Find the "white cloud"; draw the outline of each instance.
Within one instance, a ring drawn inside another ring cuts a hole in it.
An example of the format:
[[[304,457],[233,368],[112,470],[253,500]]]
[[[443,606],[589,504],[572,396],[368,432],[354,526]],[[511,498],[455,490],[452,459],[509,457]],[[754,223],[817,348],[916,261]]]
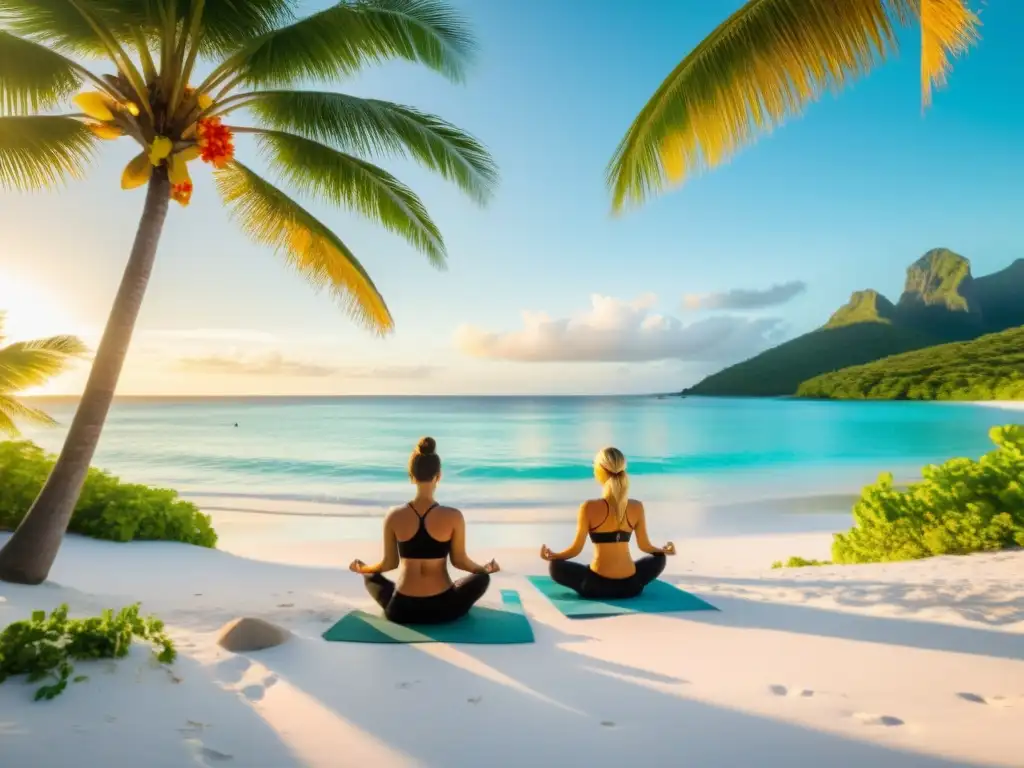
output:
[[[638,362],[672,359],[701,362],[729,362],[749,356],[768,346],[779,337],[781,320],[777,318],[752,319],[727,316],[713,317],[686,324],[674,317],[652,313],[657,298],[651,293],[630,302],[592,294],[590,310],[572,318],[552,318],[545,313],[523,312],[523,329],[502,333],[485,331],[471,326],[460,327],[456,333],[455,343],[462,352],[475,357],[528,362]]]
[[[798,280],[774,285],[766,289],[733,289],[722,292],[703,294],[689,294],[683,297],[683,307],[690,310],[750,310],[767,308],[785,304],[806,291],[808,285],[804,282]]]

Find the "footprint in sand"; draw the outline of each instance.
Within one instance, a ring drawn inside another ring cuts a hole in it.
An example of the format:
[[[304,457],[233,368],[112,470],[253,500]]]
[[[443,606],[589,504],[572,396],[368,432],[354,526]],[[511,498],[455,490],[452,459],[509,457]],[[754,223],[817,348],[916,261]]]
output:
[[[215,669],[216,678],[225,683],[231,684],[240,682],[253,662],[242,656],[232,656],[216,664]]]
[[[987,705],[997,707],[1011,707],[1021,702],[1024,697],[1017,697],[1001,695],[983,695],[975,693],[965,692],[960,692],[955,695],[963,700],[968,702]]]
[[[807,698],[815,696],[814,690],[798,688],[791,688],[784,685],[769,685],[769,692],[774,695],[780,697],[798,697]]]
[[[213,765],[218,765],[228,761],[233,760],[233,756],[205,746],[199,739],[193,738],[185,739],[185,744],[192,757],[195,764],[204,768],[209,768]]]
[[[880,715],[868,713],[854,713],[853,718],[859,721],[864,725],[892,727],[901,726],[905,724],[903,720],[897,717],[889,715]]]
[[[263,699],[267,690],[278,682],[278,676],[271,674],[264,678],[261,682],[247,686],[241,689],[240,693],[253,703]]]

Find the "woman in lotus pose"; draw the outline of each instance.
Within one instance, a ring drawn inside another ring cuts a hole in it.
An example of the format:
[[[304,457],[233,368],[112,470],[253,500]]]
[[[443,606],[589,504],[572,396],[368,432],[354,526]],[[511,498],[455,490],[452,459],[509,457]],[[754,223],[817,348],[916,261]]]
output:
[[[621,599],[639,596],[646,585],[658,578],[666,566],[666,556],[675,554],[675,546],[670,542],[661,548],[654,547],[648,537],[643,503],[628,498],[629,484],[624,456],[617,448],[609,447],[597,453],[594,464],[594,475],[603,488],[602,499],[584,501],[580,508],[575,542],[563,552],[553,552],[546,545],[541,547],[541,557],[550,562],[549,573],[554,581],[575,591],[586,599]],[[588,534],[594,546],[594,560],[589,566],[569,560],[581,552]],[[646,556],[634,562],[629,551],[629,542],[635,530],[638,545]]]
[[[493,559],[485,565],[479,565],[468,557],[465,546],[465,520],[458,509],[439,505],[434,498],[437,485],[441,478],[441,463],[433,437],[423,437],[410,457],[408,468],[410,479],[416,486],[415,498],[407,504],[390,510],[384,521],[384,557],[380,563],[370,566],[357,559],[350,564],[350,571],[364,575],[366,588],[391,621],[402,624],[432,624],[448,622],[465,615],[487,590],[491,574],[500,569]],[[453,567],[473,574],[453,583],[446,568],[449,556]],[[397,585],[382,575],[402,565]]]

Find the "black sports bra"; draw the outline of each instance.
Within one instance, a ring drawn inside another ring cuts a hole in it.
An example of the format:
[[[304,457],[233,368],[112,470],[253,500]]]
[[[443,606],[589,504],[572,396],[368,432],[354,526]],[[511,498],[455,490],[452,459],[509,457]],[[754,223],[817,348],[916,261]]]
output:
[[[438,506],[437,502],[433,504],[420,516],[410,502],[409,507],[419,518],[419,527],[414,536],[407,540],[398,542],[399,553],[402,558],[413,559],[443,559],[448,557],[451,545],[450,541],[440,541],[431,537],[425,526],[425,519],[432,509]]]
[[[621,530],[598,532],[595,529],[599,527],[607,520],[611,510],[609,502],[605,500],[607,511],[605,518],[594,529],[590,529],[589,536],[592,543],[622,543],[630,541],[633,530],[635,526],[630,525],[629,531]],[[629,522],[627,517],[626,523]]]

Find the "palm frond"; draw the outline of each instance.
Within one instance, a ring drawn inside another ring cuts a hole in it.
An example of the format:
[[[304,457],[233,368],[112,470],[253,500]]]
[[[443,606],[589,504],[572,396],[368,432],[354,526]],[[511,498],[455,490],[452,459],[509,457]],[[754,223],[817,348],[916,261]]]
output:
[[[939,82],[947,69],[949,56],[962,52],[975,38],[979,20],[961,0],[777,0],[750,0],[702,41],[665,80],[634,121],[616,151],[607,171],[615,211],[630,203],[637,204],[692,175],[728,160],[735,152],[805,108],[829,89],[837,91],[897,49],[895,26],[919,19],[925,31],[925,52],[922,59],[923,93],[926,101],[931,82]]]
[[[277,131],[257,131],[257,141],[270,162],[288,183],[310,196],[323,199],[337,206],[347,206],[402,237],[427,256],[434,266],[443,268],[447,256],[440,232],[418,197],[391,174],[370,163],[304,137]]]
[[[6,434],[10,436],[18,436],[20,432],[17,427],[16,420],[43,426],[55,426],[57,422],[48,414],[39,409],[28,406],[9,395],[0,394],[0,434]]]
[[[0,393],[14,393],[44,384],[51,378],[64,372],[74,360],[87,354],[88,348],[77,337],[67,336],[58,336],[39,340],[13,343],[0,349]]]
[[[498,181],[498,170],[488,152],[476,139],[438,117],[404,106],[381,100],[367,99],[340,93],[308,91],[262,91],[243,95],[244,104],[262,122],[272,128],[297,133],[365,156],[386,154],[410,157],[455,184],[481,205],[490,198]]]
[[[321,222],[283,192],[240,163],[236,162],[214,174],[218,189],[232,216],[251,239],[258,243],[272,248],[281,255],[310,283],[318,290],[327,290],[357,322],[382,335],[393,329],[393,321],[384,301],[366,271],[345,244]]]
[[[69,178],[81,178],[96,149],[96,137],[85,124],[73,118],[60,116],[38,116],[0,116],[0,189],[29,191],[57,187]]]
[[[0,30],[0,115],[21,115],[44,110],[52,107],[81,87],[82,78],[74,63],[60,54],[44,46]]]
[[[355,0],[340,3],[287,26],[274,30],[243,49],[231,64],[232,69],[248,84],[266,86],[286,85],[302,80],[326,81],[357,72],[368,65],[395,59],[401,59],[422,64],[455,81],[463,80],[466,65],[475,47],[472,36],[462,19],[441,0]]]
[[[100,36],[83,15],[67,0],[0,0],[0,23],[17,35],[45,44],[58,50],[93,56],[106,56],[106,48]],[[106,16],[105,10],[97,0],[81,0],[86,7],[96,11],[101,16]]]
[[[294,9],[297,3],[292,0],[204,0],[199,48],[199,52],[210,55],[236,51],[245,44],[295,19]],[[195,0],[176,0],[177,18],[183,20],[188,19],[191,6]]]

